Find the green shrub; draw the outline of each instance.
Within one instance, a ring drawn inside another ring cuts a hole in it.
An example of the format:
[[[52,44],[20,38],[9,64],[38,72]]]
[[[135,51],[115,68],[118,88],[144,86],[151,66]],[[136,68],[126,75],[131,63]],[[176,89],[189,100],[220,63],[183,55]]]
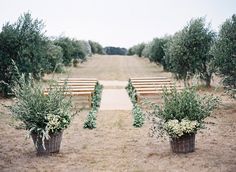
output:
[[[190,125],[194,124],[193,128],[189,127],[191,131],[195,131],[202,127],[204,123],[204,119],[210,115],[213,110],[217,107],[219,103],[219,99],[215,97],[211,96],[201,96],[196,93],[195,89],[191,88],[187,88],[180,92],[178,92],[175,87],[171,92],[164,91],[163,99],[164,101],[162,105],[158,105],[154,104],[151,105],[151,110],[147,112],[149,118],[152,123],[151,130],[154,136],[156,134],[161,137],[163,133],[167,131],[171,131],[172,132],[177,130],[172,130],[167,126],[168,122],[170,127],[174,123],[176,127],[181,128],[182,123],[181,122],[185,119],[184,125]],[[182,133],[187,132],[188,128],[187,126]],[[181,136],[177,134],[179,133],[175,133],[175,136]],[[191,123],[192,120],[195,123]]]
[[[97,110],[92,109],[89,113],[86,120],[84,124],[84,128],[92,129],[96,128],[96,116]]]
[[[136,127],[142,127],[142,126],[144,123],[145,118],[145,114],[143,112],[141,108],[137,103],[137,99],[136,92],[130,80],[129,79],[128,86],[127,84],[126,89],[133,105],[132,113],[134,121],[133,122],[133,126]]]
[[[19,80],[15,82],[13,89],[15,96],[15,103],[9,107],[14,119],[19,120],[21,123],[23,128],[27,130],[31,133],[35,133],[39,134],[44,142],[44,139],[48,139],[50,133],[54,133],[66,129],[69,125],[73,116],[72,112],[72,108],[71,99],[68,97],[64,96],[64,87],[54,87],[50,89],[47,96],[44,95],[44,89],[41,82],[35,82],[31,76],[31,74],[27,80],[26,79],[25,75],[22,75]]]
[[[101,99],[101,95],[103,87],[104,86],[100,85],[97,81],[97,85],[96,83],[94,94],[92,98],[92,109],[89,113],[84,124],[84,128],[86,128],[91,129],[96,128],[96,115],[98,111],[98,109],[100,106]]]
[[[138,127],[142,127],[142,126],[144,123],[145,117],[144,119],[144,114],[141,109],[139,105],[135,104],[133,107],[132,112],[134,120],[133,122],[133,126]]]
[[[93,108],[97,108],[100,107],[101,98],[101,94],[102,92],[103,86],[98,83],[97,83],[95,87],[94,95],[92,99],[92,106]]]

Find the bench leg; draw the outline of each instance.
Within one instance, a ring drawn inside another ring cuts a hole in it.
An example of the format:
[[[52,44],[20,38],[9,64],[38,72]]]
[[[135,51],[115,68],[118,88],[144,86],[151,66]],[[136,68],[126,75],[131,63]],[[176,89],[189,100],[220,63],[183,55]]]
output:
[[[140,101],[140,95],[137,94],[137,102],[139,105]]]
[[[92,107],[92,97],[91,94],[88,98],[89,106]]]

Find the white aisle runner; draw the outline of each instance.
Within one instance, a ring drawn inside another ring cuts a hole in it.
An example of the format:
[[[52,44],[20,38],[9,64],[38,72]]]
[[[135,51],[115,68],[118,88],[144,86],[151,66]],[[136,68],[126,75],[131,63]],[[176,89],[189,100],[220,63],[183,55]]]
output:
[[[127,92],[124,87],[126,86],[124,84],[122,87],[124,88],[116,89],[105,88],[108,86],[121,86],[121,85],[117,84],[117,81],[114,81],[112,85],[112,81],[109,81],[109,85],[106,83],[108,82],[102,82],[101,80],[101,84],[104,85],[104,90],[103,88],[101,103],[100,110],[132,110],[132,104],[129,97]]]

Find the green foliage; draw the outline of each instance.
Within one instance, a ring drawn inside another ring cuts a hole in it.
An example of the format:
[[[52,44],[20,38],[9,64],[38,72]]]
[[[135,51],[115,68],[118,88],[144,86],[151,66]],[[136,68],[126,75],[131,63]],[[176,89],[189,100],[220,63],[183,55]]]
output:
[[[199,96],[194,89],[185,89],[181,92],[177,92],[175,88],[171,93],[165,92],[164,95],[164,102],[163,107],[159,108],[158,111],[158,115],[163,118],[166,122],[167,121],[171,119],[176,119],[179,121],[186,118],[193,121],[194,120],[199,121],[197,122],[201,123],[203,119],[210,115],[211,112],[215,109],[218,104],[218,99],[213,97],[207,97],[209,96],[201,97]]]
[[[92,54],[104,54],[103,47],[98,43],[90,40],[88,41],[89,43],[91,48]]]
[[[90,44],[89,45],[88,41],[78,40],[80,41],[78,41],[82,49],[82,50],[86,56],[86,57],[90,57],[92,54],[92,52]],[[84,61],[86,60],[85,58]]]
[[[144,119],[145,121],[144,115],[139,105],[135,104],[133,107],[132,112],[134,120],[133,125],[135,127],[142,127],[143,123],[144,125]]]
[[[93,108],[96,108],[96,110],[99,106],[100,108],[101,96],[103,88],[103,86],[98,83],[97,83],[95,87],[94,95],[92,99],[92,104]]]
[[[136,92],[130,80],[129,79],[128,86],[127,84],[126,89],[130,98],[133,105],[137,104],[137,101]]]
[[[73,47],[74,49],[72,42],[70,38],[65,37],[61,37],[57,39],[54,42],[54,44],[61,47],[63,52],[63,64],[66,66],[70,66],[73,58]]]
[[[183,30],[179,32],[174,35],[171,41],[168,41],[165,52],[165,55],[167,60],[167,64],[172,65],[169,67],[170,71],[174,73],[177,79],[184,79],[185,83],[196,74],[200,76],[201,79],[205,81],[207,86],[210,86],[211,79],[214,69],[212,64],[213,60],[213,56],[210,55],[209,51],[213,43],[215,35],[210,29],[210,28],[205,26],[205,22],[204,18],[199,18],[191,21]]]
[[[127,49],[118,47],[105,47],[104,50],[105,53],[109,55],[126,55],[127,53]]]
[[[143,112],[141,108],[137,103],[136,91],[135,90],[130,80],[129,79],[128,86],[127,84],[126,89],[133,105],[132,113],[134,121],[133,122],[133,126],[136,127],[142,127],[144,123],[145,117]]]
[[[101,95],[103,87],[103,86],[98,83],[97,83],[95,87],[94,96],[93,94],[92,101],[92,109],[89,113],[84,124],[84,128],[92,129],[96,128],[96,115],[98,111],[98,109],[100,106],[101,99]]]
[[[87,55],[84,48],[85,48],[84,45],[84,43],[80,41],[74,40],[70,40],[72,41],[73,49],[72,56],[74,60],[78,60],[80,59],[81,61],[85,61],[86,59],[86,55]]]
[[[168,40],[164,38],[155,38],[150,44],[149,54],[149,58],[151,62],[153,62],[161,64],[165,67],[164,58],[165,54],[164,51],[164,47]]]
[[[164,91],[163,100],[164,98],[164,103],[160,106],[161,105],[152,104],[151,107],[151,111],[148,111],[148,115],[151,120],[152,124],[151,130],[153,134],[153,135],[158,134],[158,136],[162,136],[163,132],[164,131],[165,131],[164,127],[166,123],[172,120],[177,120],[177,122],[180,122],[184,120],[195,121],[200,125],[198,126],[203,126],[204,120],[204,119],[210,115],[213,110],[217,107],[219,103],[219,99],[215,97],[209,96],[199,96],[193,88],[187,88],[182,91],[183,92],[179,92],[178,93],[176,89],[174,89],[170,92]],[[156,132],[160,131],[160,133],[159,134]],[[196,129],[198,129],[197,124]]]
[[[27,130],[31,133],[35,133],[39,134],[43,141],[49,138],[49,134],[61,131],[67,128],[71,121],[73,115],[71,111],[72,110],[72,106],[70,98],[64,96],[64,88],[58,86],[50,89],[47,96],[44,95],[44,91],[42,83],[34,81],[30,74],[28,79],[24,76],[26,75],[22,75],[19,80],[16,81],[13,88],[13,91],[15,95],[15,103],[9,107],[12,114],[15,119],[21,121],[23,125],[23,128]]]
[[[142,52],[142,56],[150,59],[150,54],[151,50],[152,42],[150,42],[146,44]]]
[[[127,55],[131,56],[135,54],[134,49],[133,51],[133,47],[132,47],[128,49],[128,51]]]
[[[234,14],[231,19],[226,20],[221,27],[219,34],[218,39],[214,46],[212,50],[215,57],[215,66],[216,64],[218,74],[223,77],[223,83],[227,89],[231,90],[233,92],[231,92],[233,97],[236,98],[236,15]]]
[[[97,110],[94,110],[94,109],[90,111],[88,115],[84,124],[84,128],[86,128],[91,129],[96,128],[96,116]]]
[[[47,61],[48,59],[47,68],[47,73],[56,72],[62,72],[63,70],[63,55],[62,48],[59,46],[52,44],[54,43],[50,41],[48,44],[47,49]]]
[[[54,41],[54,44],[59,46],[62,48],[63,52],[63,61],[64,65],[69,66],[70,66],[73,61],[73,65],[76,67],[79,62],[84,62],[88,56],[91,56],[91,48],[89,43],[88,42],[79,40],[71,39],[67,37],[60,37]]]
[[[144,43],[140,43],[142,44],[134,45],[136,46],[132,47],[132,50],[134,53],[135,54],[139,57],[142,57],[142,53],[144,49],[146,44]]]
[[[16,65],[18,68],[20,73],[32,73],[33,77],[37,79],[41,78],[46,69],[46,65],[47,61],[46,57],[47,49],[47,39],[44,35],[43,30],[44,26],[43,22],[37,19],[32,19],[31,14],[25,13],[24,15],[20,16],[16,22],[12,24],[8,23],[3,26],[0,35],[0,80],[2,81],[0,87],[0,92],[7,96],[8,93],[10,93],[10,88],[13,82],[13,79],[15,75],[12,64],[12,60],[14,60]]]

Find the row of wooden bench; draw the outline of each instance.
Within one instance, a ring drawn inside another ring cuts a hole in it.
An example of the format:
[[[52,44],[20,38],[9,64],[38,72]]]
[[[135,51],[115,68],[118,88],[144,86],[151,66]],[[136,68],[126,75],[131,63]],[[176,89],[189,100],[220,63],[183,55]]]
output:
[[[175,87],[177,90],[181,90],[184,88],[180,86],[176,86],[174,82],[169,78],[165,77],[141,77],[139,78],[130,78],[130,81],[132,85],[136,92],[137,97],[137,101],[140,102],[141,98],[145,96],[152,96],[159,95],[163,93],[163,89],[167,89],[167,91],[169,91]],[[86,97],[90,106],[92,105],[92,97],[94,93],[96,84],[99,82],[96,78],[61,78],[57,81],[57,85],[62,86],[66,85],[64,92],[65,95],[72,96],[81,96]],[[45,95],[47,95],[49,90],[52,88],[46,88],[45,91]]]
[[[175,88],[178,90],[182,90],[183,88],[184,87],[178,86],[169,78],[165,77],[141,77],[139,78],[130,78],[130,81],[132,85],[135,90],[137,96],[137,100],[139,103],[142,97],[150,96],[154,96],[163,94],[163,90],[165,89],[168,91],[173,90],[171,89]]]
[[[95,87],[98,82],[99,81],[95,78],[60,78],[55,85],[60,86],[65,86],[64,94],[70,96],[81,96],[86,98],[88,102],[90,107],[91,107],[92,103],[92,99],[95,89]],[[48,95],[49,90],[55,86],[51,85],[50,88],[46,88],[44,92],[45,95]]]

